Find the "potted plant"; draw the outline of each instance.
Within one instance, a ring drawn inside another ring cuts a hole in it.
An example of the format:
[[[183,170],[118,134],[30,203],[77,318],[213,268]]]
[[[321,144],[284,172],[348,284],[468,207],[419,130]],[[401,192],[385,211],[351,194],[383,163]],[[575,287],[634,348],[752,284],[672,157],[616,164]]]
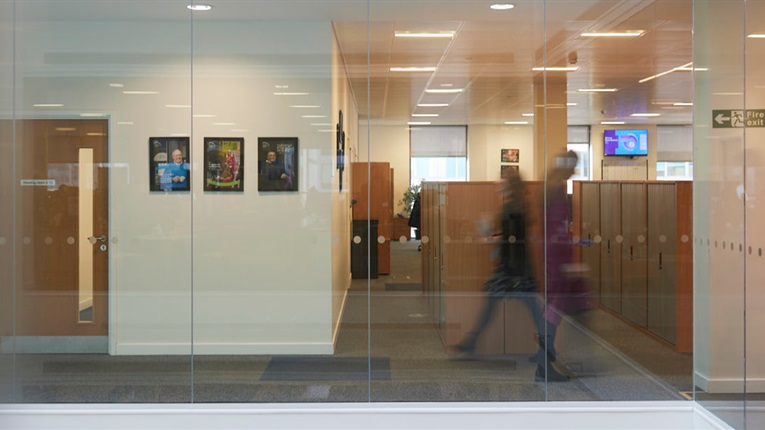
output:
[[[416,198],[420,192],[420,185],[410,185],[404,193],[403,197],[398,203],[402,208],[402,213],[404,218],[410,217],[413,205]]]

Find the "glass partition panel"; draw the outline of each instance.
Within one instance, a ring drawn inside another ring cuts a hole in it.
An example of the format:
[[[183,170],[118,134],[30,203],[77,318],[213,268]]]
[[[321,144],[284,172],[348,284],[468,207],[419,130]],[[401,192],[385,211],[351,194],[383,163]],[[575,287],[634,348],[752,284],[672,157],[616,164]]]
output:
[[[369,374],[366,271],[358,274],[361,280],[351,282],[351,264],[362,244],[353,241],[351,187],[357,159],[359,102],[352,98],[366,93],[367,2],[291,1],[216,1],[211,12],[193,12],[193,105],[183,111],[193,116],[193,152],[197,155],[198,180],[193,203],[193,278],[194,402],[356,402],[369,400],[369,378],[390,377],[390,372],[373,367]]]
[[[14,1],[13,13],[2,13],[4,21],[13,16],[13,110],[2,119],[5,138],[9,116],[13,121],[9,153],[3,146],[3,214],[11,216],[14,233],[3,244],[14,252],[9,264],[12,313],[3,315],[3,354],[14,354],[14,378],[1,385],[13,388],[13,401],[41,403],[98,402],[187,402],[191,400],[191,258],[192,192],[203,183],[193,167],[201,162],[191,145],[191,98],[190,15],[183,1],[88,1]]]
[[[694,106],[694,213],[695,351],[695,398],[703,406],[719,416],[736,429],[746,428],[744,407],[748,373],[744,360],[747,348],[745,312],[751,311],[745,287],[751,272],[746,268],[751,260],[757,262],[757,238],[745,234],[745,229],[751,229],[754,224],[744,224],[757,205],[745,204],[744,197],[752,183],[747,159],[751,156],[742,114],[749,103],[748,78],[745,66],[748,55],[744,48],[750,46],[744,37],[744,13],[747,2],[695,1],[694,6],[694,75],[696,80]]]
[[[546,1],[544,65],[537,82],[541,88],[534,119],[537,137],[537,168],[544,180],[543,267],[547,360],[549,400],[680,400],[692,397],[692,367],[691,192],[692,182],[656,183],[657,127],[661,125],[691,125],[692,73],[678,69],[692,62],[692,3],[684,1],[633,3],[613,1]],[[567,126],[589,125],[593,180],[576,180],[566,193],[565,181],[575,174],[579,155],[566,149]]]
[[[15,271],[11,269],[14,259],[13,245],[14,241],[13,178],[13,98],[13,1],[0,1],[0,267],[4,267],[0,272],[0,403],[12,403],[14,386],[12,382],[14,369],[14,356],[7,339],[13,335],[14,325],[13,317],[14,313],[14,292],[13,281]]]

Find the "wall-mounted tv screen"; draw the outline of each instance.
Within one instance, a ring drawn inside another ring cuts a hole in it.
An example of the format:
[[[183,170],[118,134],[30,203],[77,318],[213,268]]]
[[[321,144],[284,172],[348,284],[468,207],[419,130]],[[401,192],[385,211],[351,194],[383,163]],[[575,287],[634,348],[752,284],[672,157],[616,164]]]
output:
[[[648,134],[647,130],[633,130],[622,129],[618,130],[604,130],[604,156],[644,156],[648,154]]]

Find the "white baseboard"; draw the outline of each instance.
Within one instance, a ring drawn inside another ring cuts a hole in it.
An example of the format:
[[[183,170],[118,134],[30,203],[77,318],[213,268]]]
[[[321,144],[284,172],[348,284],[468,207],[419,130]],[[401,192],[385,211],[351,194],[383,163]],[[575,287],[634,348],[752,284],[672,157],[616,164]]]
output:
[[[693,402],[669,401],[665,402],[580,402],[450,403],[280,404],[199,404],[35,405],[0,405],[0,417],[5,429],[76,430],[130,428],[220,430],[252,428],[263,429],[330,429],[334,430],[397,429],[445,429],[518,430],[523,429],[610,430],[614,429],[627,430],[663,429],[668,430],[732,430]]]
[[[743,393],[746,385],[746,393],[765,393],[765,378],[746,378],[746,381],[742,378],[712,378],[695,371],[695,384],[704,391],[708,393],[720,394],[725,393]]]

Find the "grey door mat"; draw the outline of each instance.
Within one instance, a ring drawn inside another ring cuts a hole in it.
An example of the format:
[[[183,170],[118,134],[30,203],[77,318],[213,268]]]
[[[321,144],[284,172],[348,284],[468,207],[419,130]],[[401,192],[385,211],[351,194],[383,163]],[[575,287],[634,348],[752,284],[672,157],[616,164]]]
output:
[[[369,357],[295,357],[290,356],[286,357],[273,357],[260,377],[260,381],[352,381],[367,380],[370,376],[370,365],[371,367],[371,380],[391,380],[389,357],[372,357],[370,361]]]

